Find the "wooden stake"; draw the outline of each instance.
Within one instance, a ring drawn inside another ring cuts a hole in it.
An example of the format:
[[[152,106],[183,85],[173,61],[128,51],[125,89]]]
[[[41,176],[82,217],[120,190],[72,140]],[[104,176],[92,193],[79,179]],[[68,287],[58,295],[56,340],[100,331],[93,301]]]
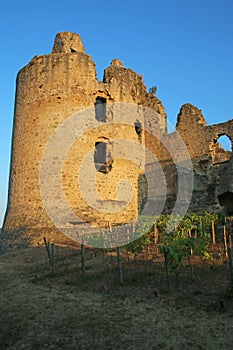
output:
[[[110,230],[108,231],[109,239],[109,247],[112,248],[112,230]]]
[[[228,258],[228,254],[227,239],[226,227],[224,224],[223,231],[224,245],[225,255],[226,259]]]
[[[82,237],[81,252],[81,258],[82,272],[83,276],[85,273],[85,247],[84,242],[85,244],[84,239],[84,237]]]
[[[120,284],[123,284],[123,275],[122,266],[120,252],[120,247],[117,247],[117,261],[118,265],[119,279]]]
[[[114,256],[110,255],[111,267],[111,271],[113,274],[114,270],[114,264],[113,257]]]
[[[127,258],[128,268],[129,279],[131,282],[131,269],[130,262],[130,258],[129,257]]]
[[[163,247],[164,259],[165,263],[166,275],[168,287],[170,290],[170,283],[169,278],[168,267],[167,252],[166,247]]]
[[[189,237],[192,238],[191,230],[189,230]],[[193,254],[193,249],[191,248],[190,253],[191,257]]]
[[[229,237],[229,247],[232,248],[232,235],[230,232]]]
[[[133,234],[135,232],[136,224],[134,220],[133,223]]]
[[[147,262],[145,257],[143,254],[143,260],[144,268],[144,272],[146,280],[147,280]]]
[[[131,242],[130,241],[130,237],[129,228],[127,228],[127,243]]]
[[[153,234],[154,238],[154,243],[157,244],[158,240],[158,230],[156,224],[154,224],[154,230]]]
[[[233,261],[232,254],[232,250],[229,246],[228,248],[229,264],[230,273],[230,277],[231,287],[233,291]]]
[[[43,237],[44,241],[48,257],[49,264],[51,267],[51,256],[50,247],[50,243],[48,242],[47,241],[45,237],[44,238]]]
[[[200,231],[202,234],[202,227],[203,229],[202,224],[202,220],[201,217],[199,221],[200,227]]]
[[[195,232],[194,237],[196,240],[197,236],[197,229],[195,227]]]
[[[213,219],[211,223],[212,231],[212,243],[215,244],[216,244],[215,228],[214,221]]]
[[[55,247],[53,242],[51,245],[51,265],[52,273],[54,273],[55,261],[55,249],[54,249]]]

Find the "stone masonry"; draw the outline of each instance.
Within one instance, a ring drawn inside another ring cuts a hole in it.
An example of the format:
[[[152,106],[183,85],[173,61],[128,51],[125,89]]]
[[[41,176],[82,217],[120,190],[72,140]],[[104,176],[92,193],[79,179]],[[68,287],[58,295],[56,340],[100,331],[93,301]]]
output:
[[[150,171],[150,165],[141,158],[139,167],[128,160],[127,150],[122,150],[122,158],[114,158],[115,139],[124,139],[150,149],[156,156],[163,168],[167,184],[167,194],[163,212],[171,212],[176,199],[177,177],[173,160],[166,148],[148,132],[144,132],[145,126],[153,134],[159,133],[166,142],[172,142],[178,132],[186,145],[193,163],[194,173],[194,188],[189,211],[200,211],[204,210],[217,211],[221,210],[233,214],[233,164],[231,152],[225,151],[216,143],[220,135],[226,135],[233,141],[233,120],[215,125],[208,126],[200,110],[190,104],[183,105],[177,119],[176,132],[168,134],[167,130],[165,110],[160,100],[153,93],[148,93],[141,77],[131,69],[125,68],[120,60],[114,59],[104,73],[103,81],[98,81],[94,61],[86,54],[80,35],[67,32],[57,34],[51,54],[34,57],[31,62],[19,71],[17,78],[17,88],[16,92],[8,205],[3,228],[3,236],[8,240],[12,238],[18,242],[23,240],[31,244],[41,241],[44,235],[49,236],[55,240],[63,240],[63,236],[55,227],[45,209],[40,190],[40,170],[42,158],[51,135],[71,116],[90,108],[94,119],[100,122],[101,127],[90,128],[70,147],[63,164],[61,174],[62,189],[69,206],[85,221],[90,223],[94,226],[124,223],[137,219],[142,199],[146,194],[146,185],[139,181],[145,172]],[[117,184],[122,178],[130,182],[133,192],[132,198],[122,211],[114,211],[110,213],[103,213],[89,206],[84,200],[77,183],[77,179],[83,159],[88,152],[92,153],[93,163],[96,167],[96,186],[101,199],[100,206],[106,201],[113,207],[121,204],[116,191]],[[119,104],[130,104],[132,109],[128,124],[119,122]],[[51,192],[57,203],[61,200],[54,187]],[[51,162],[56,163],[56,157],[50,154]],[[72,218],[66,217],[67,226],[71,224]],[[154,116],[148,116],[150,110]],[[77,131],[79,126],[77,121]]]

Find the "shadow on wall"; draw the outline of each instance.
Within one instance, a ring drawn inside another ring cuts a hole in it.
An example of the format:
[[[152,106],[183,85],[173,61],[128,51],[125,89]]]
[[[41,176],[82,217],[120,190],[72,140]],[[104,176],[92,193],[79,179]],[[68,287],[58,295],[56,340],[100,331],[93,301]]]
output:
[[[227,215],[233,215],[233,193],[231,192],[226,192],[218,196],[219,201],[220,205],[224,207]]]

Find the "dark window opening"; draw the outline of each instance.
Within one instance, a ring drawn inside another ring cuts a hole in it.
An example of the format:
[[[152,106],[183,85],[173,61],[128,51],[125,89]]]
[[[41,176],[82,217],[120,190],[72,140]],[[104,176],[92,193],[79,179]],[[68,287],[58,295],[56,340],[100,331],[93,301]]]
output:
[[[95,106],[95,116],[96,120],[103,122],[106,122],[106,98],[101,97],[97,97],[96,99]]]
[[[107,143],[105,142],[96,142],[95,145],[94,160],[96,169],[100,172],[104,173],[108,173],[110,170],[111,172],[113,160],[111,158],[111,154],[109,153],[107,153]]]
[[[233,215],[233,193],[231,192],[226,192],[218,196],[219,201],[220,205],[224,207],[226,214],[230,216]]]
[[[142,125],[140,121],[136,120],[135,124],[134,122],[135,130],[139,138],[141,138],[142,132]]]

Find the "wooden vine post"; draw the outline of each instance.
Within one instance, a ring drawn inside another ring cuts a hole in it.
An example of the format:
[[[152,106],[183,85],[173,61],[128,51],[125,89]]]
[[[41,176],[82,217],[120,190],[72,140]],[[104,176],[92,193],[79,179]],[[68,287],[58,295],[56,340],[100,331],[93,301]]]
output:
[[[54,273],[55,261],[55,247],[54,243],[51,243],[51,267],[52,273]]]
[[[229,237],[229,247],[232,248],[232,235],[230,232]]]
[[[191,230],[187,231],[189,232],[189,238],[192,239],[192,234]],[[193,254],[193,250],[191,247],[190,252],[191,257]]]
[[[118,245],[117,250],[117,260],[118,268],[119,276],[119,280],[120,284],[123,284],[123,276],[122,265],[120,252],[120,248]]]
[[[51,267],[51,257],[50,248],[50,244],[51,243],[47,242],[46,237],[42,238],[44,239],[44,241],[48,257],[49,264]]]
[[[47,243],[46,237],[43,237],[48,257],[49,264],[51,268],[53,274],[54,271],[55,263],[55,247],[54,243],[49,244],[51,243],[48,241]]]
[[[112,239],[112,227],[111,222],[108,223],[109,235],[109,246],[112,247],[112,242],[113,244]]]
[[[233,261],[232,252],[232,248],[228,247],[229,264],[230,276],[230,286],[232,293],[233,291]]]
[[[199,222],[200,228],[200,232],[202,232],[202,227],[203,229],[202,224],[202,219],[200,218]]]
[[[128,270],[129,279],[131,282],[131,267],[130,258],[129,257],[127,258]]]
[[[227,238],[226,225],[224,225],[223,228],[223,232],[224,246],[226,260],[228,257],[228,251],[227,242]]]
[[[85,241],[84,236],[82,237],[81,252],[81,259],[82,273],[84,276],[85,272],[85,243],[84,245]]]
[[[166,273],[167,282],[169,290],[171,288],[170,286],[169,273],[168,260],[167,251],[167,247],[164,246],[163,249],[164,258]]]
[[[216,244],[215,228],[214,220],[211,221],[212,235],[212,243],[215,244]]]
[[[153,234],[155,246],[158,242],[158,237],[159,235],[156,223],[155,222],[154,227]]]

